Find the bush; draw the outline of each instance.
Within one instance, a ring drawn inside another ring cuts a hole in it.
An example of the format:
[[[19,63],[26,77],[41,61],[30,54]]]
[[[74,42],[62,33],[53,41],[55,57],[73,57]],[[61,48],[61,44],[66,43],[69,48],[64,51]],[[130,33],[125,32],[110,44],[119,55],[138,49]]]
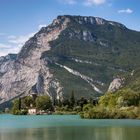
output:
[[[28,114],[28,110],[21,110],[20,113],[20,115],[27,115]]]
[[[84,104],[83,111],[88,111],[94,107],[93,104],[86,104],[85,106]]]
[[[23,106],[28,107],[30,107],[31,104],[35,106],[35,103],[32,97],[28,96],[27,96],[23,99],[22,104],[23,102]]]
[[[75,106],[73,109],[73,111],[79,112],[83,111],[82,110],[81,106]]]
[[[42,96],[38,96],[36,99],[36,105],[37,109],[42,110],[48,110],[46,109],[52,110],[52,102],[49,96],[48,95],[44,95]]]

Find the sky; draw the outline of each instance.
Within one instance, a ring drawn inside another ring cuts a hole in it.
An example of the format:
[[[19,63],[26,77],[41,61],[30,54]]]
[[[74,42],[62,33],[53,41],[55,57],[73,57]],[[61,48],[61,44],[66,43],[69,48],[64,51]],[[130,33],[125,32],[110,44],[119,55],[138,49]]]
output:
[[[41,27],[49,25],[52,21],[54,19],[59,15],[71,15],[92,16],[99,17],[114,21],[119,22],[123,24],[129,28],[135,30],[140,31],[140,0],[0,0],[0,56],[4,56],[8,54],[9,53],[18,53],[26,41],[37,32],[38,32]]]

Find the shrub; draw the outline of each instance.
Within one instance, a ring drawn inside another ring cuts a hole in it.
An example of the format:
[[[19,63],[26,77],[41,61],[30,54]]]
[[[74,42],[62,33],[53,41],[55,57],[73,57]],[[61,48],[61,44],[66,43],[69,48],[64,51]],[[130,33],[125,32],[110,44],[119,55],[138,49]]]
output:
[[[75,106],[73,109],[73,111],[79,112],[83,111],[82,110],[81,106]]]
[[[44,95],[42,96],[38,96],[36,99],[36,105],[37,109],[42,110],[48,110],[46,109],[52,110],[52,102],[49,96],[48,95]]]
[[[84,104],[83,111],[88,111],[94,107],[92,104],[86,104],[85,106]]]

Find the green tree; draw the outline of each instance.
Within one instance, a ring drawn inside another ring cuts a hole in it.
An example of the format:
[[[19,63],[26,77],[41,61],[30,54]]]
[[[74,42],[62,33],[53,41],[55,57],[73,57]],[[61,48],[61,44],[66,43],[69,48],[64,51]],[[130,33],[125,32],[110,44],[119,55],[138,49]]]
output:
[[[56,104],[58,107],[62,107],[62,102],[59,98],[57,101],[57,104]]]
[[[21,104],[21,99],[17,99],[13,101],[12,113],[16,115],[20,114]]]
[[[23,103],[25,107],[30,107],[31,105],[35,106],[35,103],[32,97],[28,96],[27,96],[23,99],[22,103]]]
[[[22,102],[21,98],[17,99],[19,100],[19,106],[18,107],[20,111],[21,109],[21,102]]]
[[[116,105],[116,95],[112,94],[110,94],[109,101],[108,100],[108,105],[110,108],[114,108]]]
[[[81,99],[77,101],[77,105],[81,106],[82,109],[84,105],[88,103],[87,101],[88,100],[83,97],[81,97]]]
[[[86,104],[85,106],[84,104],[83,111],[89,111],[91,108],[92,110],[94,106],[92,105],[94,104]]]
[[[43,110],[47,110],[47,109],[51,110],[52,108],[52,102],[49,96],[48,95],[44,95],[42,96],[38,96],[36,99],[36,105],[37,109]]]
[[[75,104],[75,100],[74,91],[71,92],[70,101],[70,106],[72,106],[72,108]]]
[[[93,104],[93,98],[91,96],[88,101],[88,103]]]
[[[109,94],[105,94],[105,95],[100,97],[99,102],[100,105],[105,107],[108,106],[109,96]]]
[[[62,105],[65,106],[70,106],[70,101],[68,99],[64,99],[62,102]]]

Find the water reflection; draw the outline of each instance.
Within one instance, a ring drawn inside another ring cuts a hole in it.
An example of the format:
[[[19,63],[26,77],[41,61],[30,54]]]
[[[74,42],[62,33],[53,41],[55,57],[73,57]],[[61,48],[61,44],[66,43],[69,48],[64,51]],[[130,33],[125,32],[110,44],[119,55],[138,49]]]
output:
[[[18,129],[0,130],[0,140],[138,140],[140,136],[140,127],[99,127],[92,127],[84,126],[86,127],[80,126],[82,127],[76,127],[72,126],[70,127],[56,127],[42,128],[38,128]]]

